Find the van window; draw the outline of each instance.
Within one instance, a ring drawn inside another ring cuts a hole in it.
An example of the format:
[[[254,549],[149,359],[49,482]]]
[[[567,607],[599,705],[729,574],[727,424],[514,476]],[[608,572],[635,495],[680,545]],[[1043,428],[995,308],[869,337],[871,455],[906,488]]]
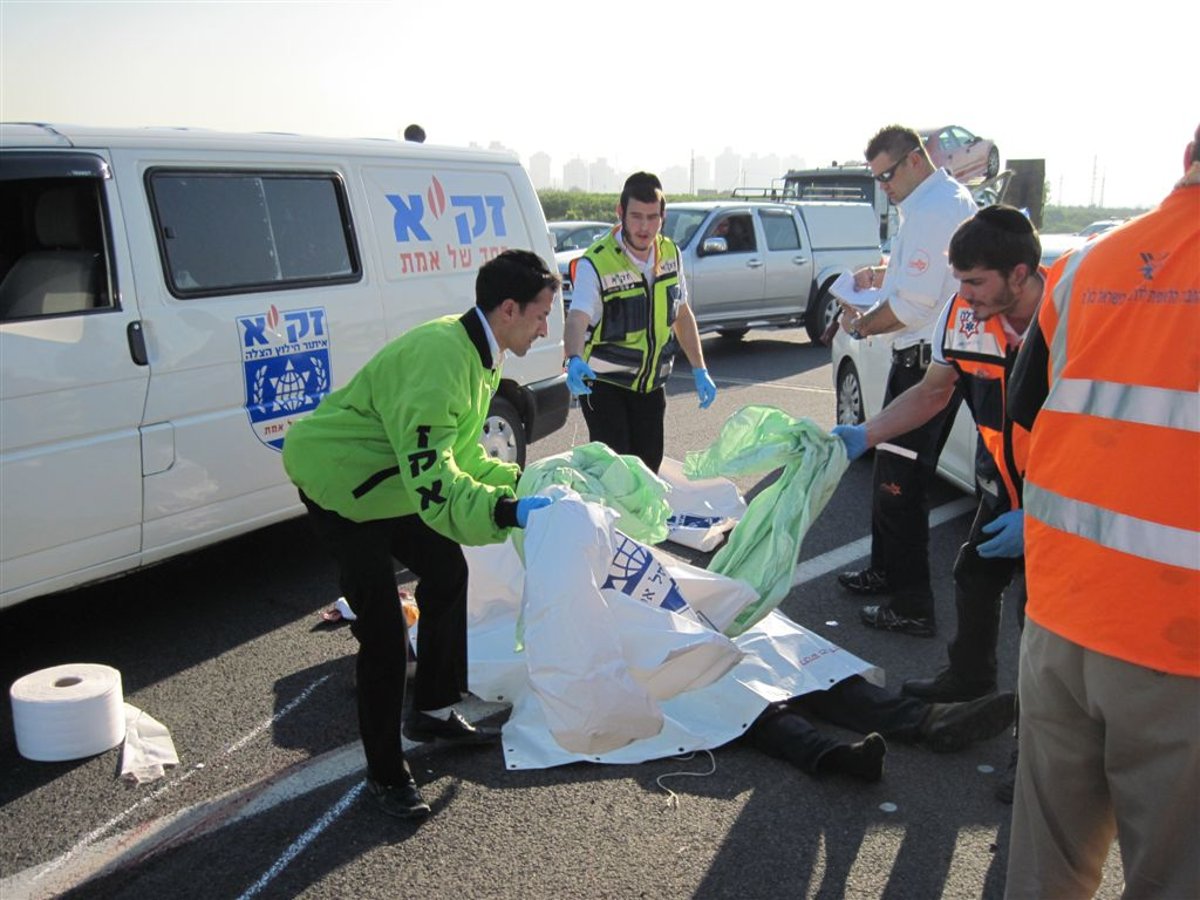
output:
[[[75,314],[113,308],[105,235],[107,231],[102,198],[102,174],[107,171],[98,159],[87,168],[95,168],[97,177],[81,176],[81,169],[70,168],[66,157],[25,160],[15,154],[6,157],[4,177],[0,180],[0,321]],[[54,177],[55,171],[60,169],[63,177]]]
[[[362,274],[342,181],[334,174],[227,171],[180,171],[156,169],[146,175],[165,275],[172,294],[184,298],[358,281]]]
[[[789,212],[763,209],[759,211],[767,242],[768,249],[772,251],[792,250],[801,249],[801,241],[794,215]]]

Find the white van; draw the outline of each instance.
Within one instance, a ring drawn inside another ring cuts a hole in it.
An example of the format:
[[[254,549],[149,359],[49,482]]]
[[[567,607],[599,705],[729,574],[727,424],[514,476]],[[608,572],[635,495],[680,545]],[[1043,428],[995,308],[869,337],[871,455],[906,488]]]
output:
[[[472,306],[478,266],[506,248],[531,248],[554,267],[552,245],[541,208],[526,172],[512,154],[378,140],[337,140],[284,135],[237,135],[185,129],[116,129],[3,123],[0,139],[0,606],[125,572],[299,514],[303,510],[279,460],[288,425],[341,385],[388,340],[435,316],[460,313]],[[490,453],[523,462],[526,444],[563,426],[570,406],[562,365],[562,319],[553,315],[549,333],[523,359],[509,358],[483,439]]]

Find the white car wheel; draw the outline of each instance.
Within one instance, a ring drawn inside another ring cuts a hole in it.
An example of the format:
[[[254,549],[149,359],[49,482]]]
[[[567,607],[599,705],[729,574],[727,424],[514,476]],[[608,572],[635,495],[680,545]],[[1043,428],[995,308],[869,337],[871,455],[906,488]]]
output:
[[[837,424],[850,425],[861,424],[865,419],[862,391],[858,373],[853,363],[846,361],[843,365],[838,377],[836,394],[837,398]]]

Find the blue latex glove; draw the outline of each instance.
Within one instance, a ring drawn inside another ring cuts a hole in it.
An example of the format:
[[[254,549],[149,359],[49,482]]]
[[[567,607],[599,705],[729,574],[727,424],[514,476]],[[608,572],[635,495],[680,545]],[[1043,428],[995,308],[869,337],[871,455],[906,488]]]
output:
[[[591,388],[585,384],[585,380],[595,380],[596,376],[594,372],[580,356],[576,355],[570,357],[567,362],[567,385],[570,392],[574,397],[592,393]]]
[[[709,376],[706,368],[697,368],[692,370],[699,402],[699,407],[706,410],[715,399],[717,392],[717,387]]]
[[[523,528],[527,527],[528,517],[531,511],[549,506],[553,502],[553,498],[535,495],[518,499],[516,509],[516,518],[519,527]]]
[[[837,425],[830,432],[841,439],[845,446],[848,458],[852,461],[862,456],[868,448],[867,442],[866,425]]]
[[[977,552],[981,558],[1015,558],[1023,555],[1024,510],[1013,510],[1003,514],[981,527],[981,531],[986,534],[995,534],[991,539],[978,545]]]

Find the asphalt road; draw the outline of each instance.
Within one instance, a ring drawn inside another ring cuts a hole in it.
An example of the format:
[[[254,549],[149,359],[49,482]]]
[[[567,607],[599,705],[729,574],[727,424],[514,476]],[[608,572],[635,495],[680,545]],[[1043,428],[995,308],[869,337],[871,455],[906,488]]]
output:
[[[283,524],[123,579],[31,602],[0,613],[0,672],[5,684],[28,672],[64,662],[103,662],[121,671],[125,698],[168,725],[182,763],[159,781],[133,788],[118,780],[119,750],[74,763],[34,763],[17,755],[9,706],[0,715],[0,895],[106,898],[185,897],[557,898],[1001,897],[1010,810],[991,793],[1012,748],[1006,735],[951,756],[892,743],[883,781],[873,786],[838,778],[815,779],[737,743],[689,760],[661,760],[634,766],[574,765],[539,771],[505,771],[500,749],[416,751],[412,762],[435,814],[420,827],[389,820],[361,799],[362,759],[356,736],[353,690],[353,639],[347,629],[322,626],[318,614],[338,596],[334,568],[300,520]],[[837,555],[860,553],[869,529],[870,462],[853,464],[803,546],[800,559],[816,574],[793,589],[781,607],[791,618],[886,669],[889,684],[933,673],[944,661],[944,642],[954,630],[951,565],[970,522],[959,492],[940,485],[932,502],[951,516],[933,531],[931,551],[941,635],[934,640],[873,632],[857,623],[857,606],[836,586]],[[711,410],[698,412],[685,364],[669,386],[667,454],[678,458],[711,442],[724,418],[745,404],[770,404],[830,427],[835,415],[828,352],[796,330],[753,332],[742,342],[705,338],[705,355],[721,392]],[[1006,608],[1000,650],[1001,688],[1014,689],[1018,625]],[[566,428],[530,449],[535,459],[587,440],[581,415],[574,410]],[[1118,897],[1121,882],[1114,852],[1099,897]],[[657,779],[676,772],[707,773],[666,779],[673,803]],[[681,556],[703,564],[707,557],[678,547]]]

